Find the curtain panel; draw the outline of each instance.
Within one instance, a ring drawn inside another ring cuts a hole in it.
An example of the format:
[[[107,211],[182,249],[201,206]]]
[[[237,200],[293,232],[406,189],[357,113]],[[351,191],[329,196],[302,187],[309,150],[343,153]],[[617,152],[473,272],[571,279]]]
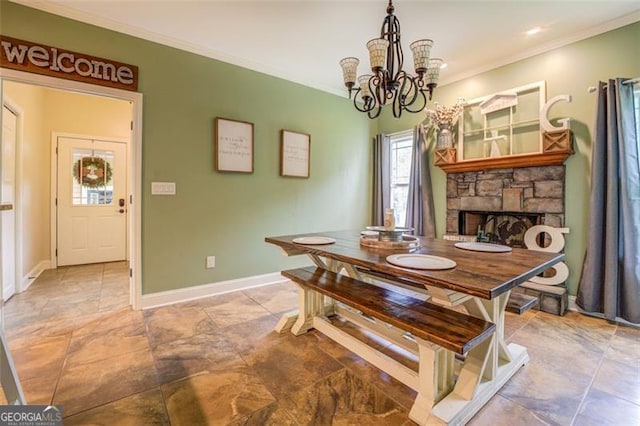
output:
[[[609,320],[620,318],[635,324],[640,324],[640,145],[634,108],[633,84],[623,84],[625,79],[619,79],[600,82],[598,87],[597,108],[592,151],[591,186],[589,209],[587,249],[576,299],[576,304],[587,312],[603,314]]]
[[[435,219],[432,187],[427,152],[426,132],[423,125],[420,124],[414,127],[413,136],[413,146],[408,191],[408,197],[405,223],[407,227],[415,228],[414,235],[424,236],[430,238],[435,238]]]
[[[379,134],[374,137],[373,142],[374,147],[373,152],[373,180],[373,202],[372,225],[382,226],[384,222],[384,212],[386,208],[390,208],[390,139],[388,135]]]

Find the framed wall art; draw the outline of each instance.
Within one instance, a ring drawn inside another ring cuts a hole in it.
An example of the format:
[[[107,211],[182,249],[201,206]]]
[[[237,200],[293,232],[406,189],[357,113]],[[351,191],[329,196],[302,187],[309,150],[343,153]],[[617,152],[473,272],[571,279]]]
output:
[[[281,129],[281,143],[280,176],[290,177],[309,178],[310,174],[310,135],[302,133]]]
[[[216,117],[214,124],[214,145],[215,167],[216,171],[223,172],[252,173],[254,172],[253,150],[254,146],[254,124],[252,123]]]

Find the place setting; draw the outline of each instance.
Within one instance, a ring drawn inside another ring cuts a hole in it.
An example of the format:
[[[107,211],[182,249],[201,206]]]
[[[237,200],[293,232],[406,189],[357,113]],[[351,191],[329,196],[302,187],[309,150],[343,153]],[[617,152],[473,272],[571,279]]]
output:
[[[474,251],[481,252],[502,253],[511,252],[512,248],[508,246],[499,244],[484,242],[458,242],[453,245],[457,248],[464,250]]]
[[[333,238],[324,236],[305,236],[301,237],[297,237],[292,239],[293,243],[305,245],[326,245],[335,243],[337,241]]]
[[[428,270],[443,270],[455,268],[458,264],[456,262],[450,259],[438,256],[419,254],[396,254],[385,257],[387,262],[393,265],[411,269]]]

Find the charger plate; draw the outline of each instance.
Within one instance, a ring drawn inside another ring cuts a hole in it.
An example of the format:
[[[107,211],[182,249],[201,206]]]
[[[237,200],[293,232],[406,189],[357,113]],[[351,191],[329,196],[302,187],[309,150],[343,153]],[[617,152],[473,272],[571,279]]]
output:
[[[491,252],[498,253],[511,252],[512,248],[508,246],[490,243],[476,242],[459,242],[454,244],[456,248],[467,250],[485,252]]]
[[[293,239],[292,242],[299,244],[308,245],[321,245],[332,244],[336,242],[336,240],[332,238],[328,237],[320,236],[309,236],[307,237],[298,237]]]
[[[387,257],[386,261],[394,265],[412,269],[433,270],[451,269],[457,266],[456,262],[447,258],[437,256],[418,254],[395,254]]]

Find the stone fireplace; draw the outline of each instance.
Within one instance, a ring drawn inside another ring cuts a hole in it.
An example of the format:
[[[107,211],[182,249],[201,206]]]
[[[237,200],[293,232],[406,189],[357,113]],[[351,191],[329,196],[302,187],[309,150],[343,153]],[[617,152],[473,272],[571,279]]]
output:
[[[446,234],[461,236],[479,236],[479,230],[486,241],[526,248],[523,242],[525,230],[535,225],[542,224],[559,228],[564,227],[565,211],[565,167],[561,165],[498,169],[451,173],[447,173],[447,203]],[[526,283],[515,290],[520,292],[538,297],[539,301],[538,309],[563,316],[567,305],[566,286],[542,286]],[[538,241],[539,246],[546,246],[545,241]],[[544,232],[538,238],[545,238]]]
[[[477,225],[486,227],[488,219],[496,222],[496,216],[502,216],[502,220],[509,220],[512,228],[515,217],[524,224],[528,224],[527,228],[536,224],[544,224],[555,227],[564,227],[564,193],[565,167],[559,166],[529,167],[455,173],[448,173],[447,178],[447,205],[446,234],[476,235]],[[469,218],[469,213],[484,217]],[[499,223],[493,223],[492,227],[506,226]]]

